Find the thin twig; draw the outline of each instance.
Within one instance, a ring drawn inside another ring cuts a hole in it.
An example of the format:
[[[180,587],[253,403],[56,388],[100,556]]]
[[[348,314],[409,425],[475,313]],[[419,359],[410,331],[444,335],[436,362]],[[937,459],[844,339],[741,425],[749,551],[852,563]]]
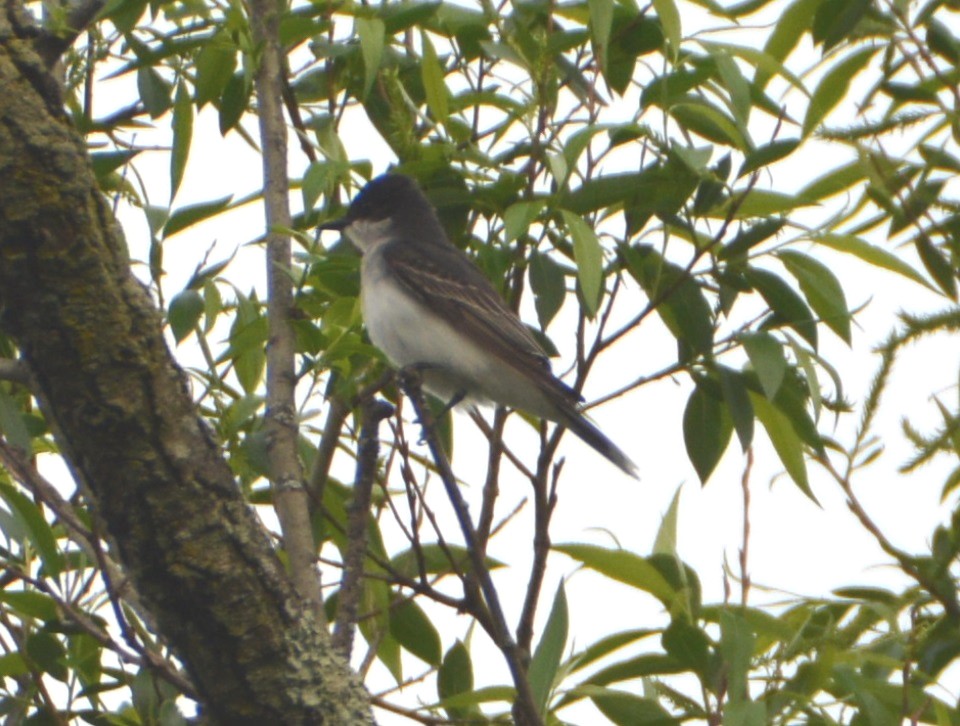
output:
[[[536,704],[526,672],[525,659],[509,631],[497,592],[484,561],[483,555],[476,546],[476,534],[465,502],[455,479],[445,452],[439,442],[432,417],[424,402],[419,375],[416,371],[406,370],[401,375],[401,385],[413,406],[428,446],[457,518],[472,562],[474,574],[478,579],[486,606],[492,620],[495,642],[505,657],[517,691],[517,700],[514,707],[514,719],[522,726],[541,726],[543,722]]]
[[[347,536],[347,550],[344,557],[344,566],[338,602],[338,609],[332,644],[349,660],[352,650],[353,640],[362,589],[361,585],[367,546],[367,528],[373,487],[375,483],[379,453],[379,427],[382,420],[392,414],[394,408],[383,400],[372,398],[363,404],[361,429],[358,444],[357,470],[352,499],[348,513]]]
[[[534,484],[534,507],[535,523],[533,547],[534,556],[527,587],[527,591],[517,630],[518,643],[525,652],[530,652],[533,638],[534,621],[546,571],[546,565],[550,550],[549,524],[557,501],[556,492],[557,484],[563,464],[562,460],[552,466],[549,484],[546,476],[547,470],[543,469],[544,475]]]
[[[341,432],[345,421],[350,412],[350,407],[331,391],[328,386],[328,412],[318,444],[317,450],[310,473],[307,488],[312,507],[316,509],[322,507],[324,491],[332,461],[338,445]]]
[[[754,459],[752,446],[746,449],[746,461],[741,481],[743,504],[742,541],[739,555],[741,590],[741,605],[746,608],[751,584],[751,580],[748,569],[749,553],[749,543],[751,530],[750,513],[750,505],[751,501],[749,483]]]
[[[861,523],[864,528],[872,535],[882,550],[897,561],[900,568],[933,596],[941,604],[948,615],[955,622],[960,621],[960,608],[955,591],[944,592],[938,583],[917,566],[914,558],[894,545],[872,519],[854,492],[849,477],[838,472],[826,455],[817,458],[818,462],[832,475],[846,495],[848,507]]]
[[[503,443],[503,431],[507,416],[507,411],[499,406],[494,413],[494,422],[492,427],[487,427],[489,432],[487,436],[489,444],[487,471],[476,532],[477,536],[477,544],[481,552],[485,554],[491,530],[495,509],[495,505],[499,492],[499,484],[502,456],[505,452],[506,448]],[[475,422],[479,421],[485,423],[479,413],[474,410],[472,416]]]
[[[502,441],[502,426],[499,432],[496,426],[498,420],[495,414],[494,427],[487,423],[480,414],[474,410],[470,412],[471,418],[484,435],[490,441],[492,446],[495,438],[499,440],[498,450],[507,458],[522,475],[532,482],[535,478],[535,473],[529,469],[509,447]],[[498,408],[498,412],[503,410],[504,421],[506,417],[506,411]]]

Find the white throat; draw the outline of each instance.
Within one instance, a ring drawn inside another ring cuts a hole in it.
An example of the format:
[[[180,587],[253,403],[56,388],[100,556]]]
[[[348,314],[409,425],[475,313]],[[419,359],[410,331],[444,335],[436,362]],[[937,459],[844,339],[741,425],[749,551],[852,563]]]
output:
[[[362,253],[366,254],[392,238],[391,231],[392,219],[386,218],[381,220],[367,220],[361,219],[353,221],[344,231],[352,242]]]

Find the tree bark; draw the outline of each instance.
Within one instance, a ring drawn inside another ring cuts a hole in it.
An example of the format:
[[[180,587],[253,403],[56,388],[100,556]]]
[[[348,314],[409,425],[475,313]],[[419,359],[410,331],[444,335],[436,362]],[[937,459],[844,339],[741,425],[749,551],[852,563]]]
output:
[[[254,38],[260,49],[259,65],[255,81],[262,152],[267,269],[269,338],[266,369],[267,407],[264,426],[267,437],[274,505],[280,524],[293,582],[298,594],[313,603],[318,618],[324,619],[317,554],[310,518],[310,506],[298,450],[299,428],[296,404],[295,337],[291,316],[295,305],[290,274],[292,264],[290,236],[286,231],[292,226],[289,205],[289,183],[287,173],[287,131],[282,108],[283,65],[279,36],[280,6],[276,0],[251,0],[249,7]]]
[[[182,371],[176,366],[163,339],[160,317],[144,287],[131,275],[122,234],[94,180],[83,143],[63,113],[59,89],[34,45],[35,32],[17,16],[19,2],[5,0],[0,11],[0,240],[0,330],[13,338],[38,385],[37,397],[74,472],[110,532],[124,566],[196,685],[209,717],[223,724],[372,724],[368,697],[355,675],[329,645],[329,639],[310,608],[296,594],[259,521],[246,504],[212,436],[198,416]]]

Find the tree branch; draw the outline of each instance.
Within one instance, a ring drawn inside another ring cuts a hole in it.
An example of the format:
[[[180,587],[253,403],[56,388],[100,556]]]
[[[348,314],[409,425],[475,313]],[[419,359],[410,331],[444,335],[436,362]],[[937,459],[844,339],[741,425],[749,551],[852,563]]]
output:
[[[288,274],[292,263],[290,238],[284,231],[292,226],[289,205],[289,181],[287,175],[287,131],[281,106],[283,61],[279,40],[279,5],[272,0],[252,0],[249,5],[254,38],[261,48],[260,63],[255,80],[259,109],[258,117],[261,137],[266,225],[269,342],[267,349],[267,395],[265,425],[275,507],[280,524],[294,585],[299,595],[312,604],[319,620],[324,620],[319,572],[316,563],[316,549],[309,515],[310,507],[298,451],[298,428],[295,395],[295,337],[290,318],[294,305],[292,284]]]
[[[424,401],[419,374],[415,371],[407,370],[400,373],[400,384],[412,404],[439,474],[452,505],[468,550],[475,575],[478,579],[482,593],[491,617],[496,645],[505,656],[517,691],[517,700],[514,706],[514,720],[521,726],[542,726],[542,720],[527,677],[525,659],[509,631],[497,592],[484,561],[483,554],[477,545],[477,538],[468,510],[445,453],[436,435],[435,423]]]
[[[43,30],[35,41],[36,52],[42,57],[47,68],[53,68],[65,51],[71,46],[78,36],[86,30],[106,4],[106,0],[77,0],[70,4],[64,24],[60,27]]]
[[[332,644],[349,660],[352,649],[354,632],[358,617],[359,600],[362,593],[362,585],[367,544],[367,531],[373,487],[375,483],[379,453],[379,423],[393,413],[393,406],[379,399],[371,398],[364,402],[362,409],[362,423],[358,445],[357,472],[352,500],[349,509],[349,517],[346,535],[348,549],[344,557],[344,567],[338,602],[338,610]]]
[[[35,396],[85,496],[91,498],[117,547],[118,556],[164,636],[184,664],[210,718],[221,723],[372,723],[369,700],[358,679],[332,648],[313,611],[298,598],[257,517],[247,505],[229,467],[190,396],[185,375],[173,361],[163,337],[161,318],[147,292],[131,272],[121,232],[94,178],[84,144],[65,118],[57,84],[31,46],[16,37],[6,15],[0,12],[0,96],[8,100],[0,108],[0,262],[0,330],[15,342],[36,383]]]

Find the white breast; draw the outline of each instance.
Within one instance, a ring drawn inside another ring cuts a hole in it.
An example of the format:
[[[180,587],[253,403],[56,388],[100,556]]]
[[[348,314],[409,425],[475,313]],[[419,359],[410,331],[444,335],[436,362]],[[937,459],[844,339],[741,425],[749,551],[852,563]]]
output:
[[[484,403],[492,401],[550,418],[555,418],[554,407],[542,391],[517,370],[505,364],[495,355],[483,349],[405,291],[387,270],[378,245],[365,250],[361,268],[362,307],[366,326],[371,340],[398,368],[419,364],[427,367],[423,372],[425,387],[440,398],[446,399],[465,393],[469,402]]]
[[[364,319],[372,342],[385,353],[394,364],[400,367],[425,362],[438,363],[442,360],[444,347],[439,339],[449,332],[440,329],[441,321],[434,321],[434,317],[407,294],[389,276],[364,274],[362,281],[362,306]],[[363,264],[364,273],[374,266],[367,262],[376,255],[368,255]]]
[[[426,386],[442,397],[463,391],[475,397],[484,398],[481,382],[489,377],[493,361],[458,331],[403,290],[388,272],[378,247],[367,251],[363,259],[361,271],[362,308],[365,322],[371,341],[399,368],[422,363],[435,371],[424,370]]]

